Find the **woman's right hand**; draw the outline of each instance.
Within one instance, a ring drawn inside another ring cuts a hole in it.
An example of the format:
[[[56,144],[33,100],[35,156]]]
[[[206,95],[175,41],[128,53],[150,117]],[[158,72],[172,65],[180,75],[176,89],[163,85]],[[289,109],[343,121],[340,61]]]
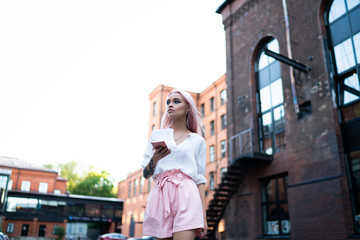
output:
[[[156,148],[154,153],[153,154],[152,158],[155,163],[156,163],[163,158],[171,153],[171,149],[170,149],[166,147],[160,147]]]

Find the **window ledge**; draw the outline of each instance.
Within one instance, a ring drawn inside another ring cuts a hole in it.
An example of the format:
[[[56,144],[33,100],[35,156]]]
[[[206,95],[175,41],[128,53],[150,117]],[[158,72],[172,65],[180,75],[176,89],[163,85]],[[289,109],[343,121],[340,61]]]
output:
[[[255,238],[257,239],[291,239],[290,235],[277,235],[273,236],[259,236]]]

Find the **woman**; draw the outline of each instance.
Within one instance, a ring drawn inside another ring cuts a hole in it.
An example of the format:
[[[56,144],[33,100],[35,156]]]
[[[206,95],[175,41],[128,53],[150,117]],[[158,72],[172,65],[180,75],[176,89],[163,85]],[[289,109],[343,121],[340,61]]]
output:
[[[162,119],[161,129],[153,131],[146,149],[142,163],[143,171],[143,176],[147,179],[153,176],[156,182],[149,195],[145,211],[143,225],[143,235],[153,236],[159,239],[188,240],[192,240],[197,236],[204,238],[207,232],[207,226],[205,206],[205,186],[206,144],[204,139],[199,134],[203,128],[200,115],[190,94],[182,90],[174,89],[168,95],[166,102],[167,106],[166,111]],[[152,142],[164,141],[167,146],[153,147]]]

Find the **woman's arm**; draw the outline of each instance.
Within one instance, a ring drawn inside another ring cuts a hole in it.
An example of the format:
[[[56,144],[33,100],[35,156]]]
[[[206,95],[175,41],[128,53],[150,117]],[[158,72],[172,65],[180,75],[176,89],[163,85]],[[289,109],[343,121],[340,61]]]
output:
[[[157,164],[159,160],[160,160],[166,156],[171,153],[171,150],[166,147],[160,147],[156,148],[154,153],[148,164],[143,170],[143,175],[145,179],[146,179],[150,178],[153,174],[155,170]]]
[[[205,184],[201,184],[197,185],[199,192],[202,204],[204,220],[204,228],[202,232],[200,232],[200,237],[204,238],[206,236],[208,228],[207,221],[206,211],[205,194]]]

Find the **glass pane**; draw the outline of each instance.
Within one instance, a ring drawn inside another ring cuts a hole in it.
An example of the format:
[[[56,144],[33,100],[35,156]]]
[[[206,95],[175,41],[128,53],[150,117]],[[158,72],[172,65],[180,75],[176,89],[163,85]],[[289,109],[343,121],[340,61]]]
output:
[[[359,65],[360,61],[360,32],[358,33],[357,34],[353,36],[353,40],[355,45],[355,50],[357,62]]]
[[[360,4],[360,0],[347,0],[347,4],[348,10],[349,10],[353,8],[359,4]]]
[[[261,112],[263,112],[270,109],[271,107],[271,101],[270,86],[267,86],[261,89],[260,90],[260,96],[261,108]]]
[[[275,220],[279,219],[279,209],[277,205],[278,204],[268,204],[267,207],[267,219],[268,221]]]
[[[353,75],[345,79],[344,84],[358,91],[360,91],[359,81],[358,76],[357,74],[353,74]],[[346,104],[359,99],[360,97],[356,95],[345,90],[344,93],[344,104]]]
[[[264,182],[264,184],[266,197],[266,201],[268,202],[275,201],[276,197],[276,179],[271,179]]]
[[[284,107],[282,104],[281,106],[275,109],[274,110],[274,119],[275,127],[275,131],[284,129],[285,121],[284,116],[285,118],[285,114]]]
[[[345,13],[346,12],[344,0],[335,0],[332,5],[330,9],[329,16],[329,23],[333,22],[335,20]]]
[[[287,200],[286,186],[285,179],[283,178],[278,178],[278,196],[279,200]]]
[[[264,138],[268,137],[268,135],[269,137],[272,131],[272,126],[271,128],[272,123],[271,112],[264,114],[262,117],[263,130]]]
[[[288,204],[286,203],[284,204],[280,204],[279,215],[280,213],[280,219],[283,220],[287,220],[289,219],[289,215]]]
[[[259,64],[258,62],[259,68],[258,66],[259,70],[260,70],[264,68],[268,65],[268,56],[263,53],[265,52],[261,53],[259,60]]]
[[[281,132],[275,135],[275,142],[276,152],[280,152],[280,151],[285,149],[286,145],[285,138],[285,132],[283,132],[285,131]]]
[[[344,104],[346,104],[359,99],[359,96],[357,96],[347,91],[344,91]]]
[[[354,66],[355,64],[354,54],[352,46],[351,40],[350,38],[335,46],[334,49],[335,56],[338,74]]]
[[[267,48],[272,51],[276,53],[279,53],[279,47],[278,43],[276,39],[272,40],[268,45]],[[275,61],[275,59],[271,57],[268,57],[269,64]]]
[[[279,104],[283,103],[283,96],[282,81],[283,80],[279,79],[271,83],[271,92],[272,106],[275,106]]]

